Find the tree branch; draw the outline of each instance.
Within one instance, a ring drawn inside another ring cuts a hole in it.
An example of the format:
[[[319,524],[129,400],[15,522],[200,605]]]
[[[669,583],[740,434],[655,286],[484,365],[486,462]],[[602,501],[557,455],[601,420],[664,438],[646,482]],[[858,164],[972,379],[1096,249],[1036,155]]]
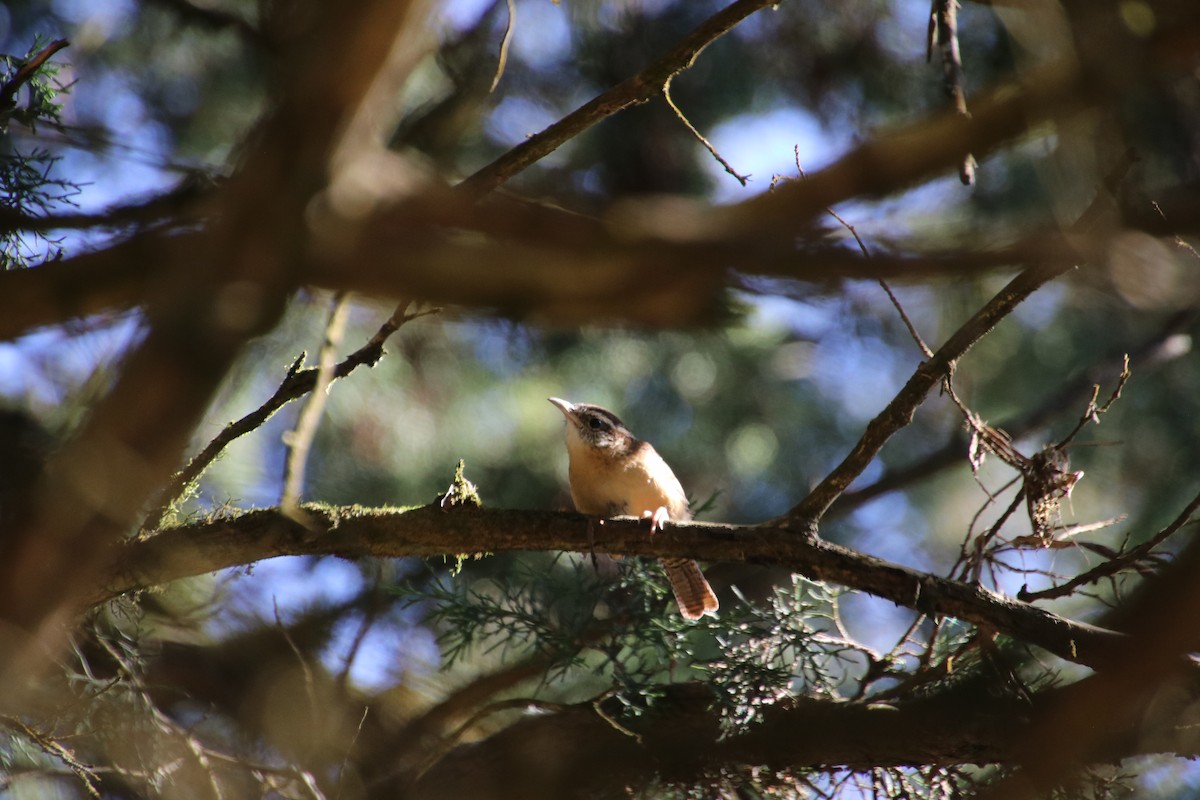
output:
[[[37,53],[29,57],[21,67],[0,88],[0,114],[6,114],[16,107],[16,96],[24,84],[30,81],[41,67],[57,52],[69,46],[69,42],[63,38],[51,42]]]
[[[911,422],[917,408],[924,400],[930,390],[949,374],[955,362],[1028,296],[1046,283],[1073,267],[1068,263],[1032,267],[1018,275],[969,320],[928,360],[920,364],[903,388],[881,413],[871,421],[850,454],[796,506],[786,515],[787,519],[799,521],[811,533],[816,533],[816,525],[829,508],[872,461],[892,435]]]
[[[990,151],[1061,107],[1062,96],[1079,94],[1077,75],[1062,65],[1023,88],[997,87],[976,99],[971,119],[936,115],[876,137],[807,179],[727,208],[713,209],[672,199],[625,204],[600,220],[497,197],[481,208],[473,196],[435,185],[390,205],[384,204],[367,220],[345,220],[346,226],[359,231],[349,247],[331,248],[299,237],[305,256],[300,280],[335,290],[421,298],[555,321],[625,321],[671,327],[710,321],[720,308],[732,268],[743,273],[827,283],[852,278],[910,279],[954,275],[1055,259],[1084,261],[1120,229],[1113,224],[1090,238],[1065,238],[1058,230],[1036,234],[1015,245],[990,251],[913,254],[899,257],[877,252],[870,261],[843,250],[810,243],[797,248],[794,233],[828,206],[847,198],[886,195],[952,166],[955,153]],[[0,276],[0,338],[77,315],[143,303],[149,278],[145,265],[161,262],[161,236],[143,242],[140,236],[104,252]],[[1200,203],[1172,211],[1172,224],[1178,231],[1200,226]],[[483,242],[444,235],[458,227],[489,235]],[[208,242],[206,232],[176,237],[187,240],[186,253]],[[400,247],[406,252],[405,269],[396,270],[390,257]],[[230,203],[228,184],[211,201],[221,209]]]
[[[794,700],[765,710],[762,721],[739,734],[722,738],[707,689],[687,684],[666,687],[665,696],[643,716],[626,722],[640,736],[636,740],[616,730],[586,703],[559,713],[528,717],[479,743],[460,747],[402,796],[410,800],[435,800],[470,797],[480,800],[514,800],[527,797],[590,798],[626,798],[628,785],[643,785],[648,774],[689,785],[754,767],[802,772],[837,766],[852,770],[885,767],[971,765],[1011,762],[1024,737],[1060,706],[1083,694],[1088,682],[1027,697],[1018,693],[987,692],[982,681],[967,679],[961,687],[897,705],[871,705],[811,699]],[[1184,756],[1200,753],[1200,740],[1188,722],[1184,703],[1156,719],[1152,738],[1137,718],[1099,716],[1096,728],[1110,742],[1096,757],[1114,759],[1132,753],[1172,751]],[[404,786],[381,784],[373,797],[391,797]],[[521,781],[505,779],[514,764],[522,764]]]
[[[1187,710],[1195,699],[1197,663],[1193,655],[1200,640],[1193,623],[1200,611],[1200,584],[1194,578],[1200,568],[1200,540],[1192,538],[1175,560],[1150,581],[1142,582],[1135,595],[1108,615],[1110,623],[1129,633],[1129,645],[1100,673],[1073,685],[1019,741],[1013,760],[1023,768],[1012,773],[981,796],[987,800],[1020,800],[1044,795],[1047,790],[1071,778],[1078,769],[1099,759],[1111,758],[1114,748],[1121,755],[1138,752],[1139,741],[1147,741],[1157,748],[1164,747],[1159,726],[1164,717],[1173,717],[1168,709]],[[1180,525],[1194,510],[1194,504],[1172,524]],[[1171,752],[1172,744],[1167,743],[1164,752]]]
[[[1120,370],[1113,366],[1123,353],[1109,353],[1100,357],[1089,367],[1063,384],[1037,406],[1017,417],[993,424],[1017,439],[1047,426],[1067,409],[1077,404],[1091,386],[1108,383],[1116,378]],[[902,488],[962,461],[968,446],[968,437],[959,433],[943,446],[913,463],[889,471],[872,484],[844,493],[830,508],[829,513],[843,515],[879,496]],[[1200,311],[1189,309],[1172,315],[1161,329],[1134,348],[1121,350],[1128,353],[1131,367],[1143,375],[1146,370],[1181,357],[1190,352],[1189,346],[1181,343],[1179,337],[1200,319]]]
[[[244,342],[275,324],[297,282],[301,231],[313,196],[323,188],[329,160],[346,120],[357,111],[375,75],[390,53],[397,35],[417,12],[407,3],[369,0],[351,14],[321,7],[292,26],[292,50],[280,59],[279,100],[260,125],[255,156],[227,184],[221,220],[203,234],[195,251],[180,251],[178,240],[142,260],[160,266],[167,253],[177,257],[156,270],[155,302],[149,306],[147,333],[127,356],[106,397],[98,403],[74,437],[55,454],[34,493],[38,503],[25,527],[7,532],[0,546],[0,619],[33,636],[25,645],[0,652],[0,677],[10,700],[30,690],[31,683],[14,679],[28,669],[28,660],[54,651],[66,641],[61,621],[103,569],[103,555],[136,525],[138,512],[179,462],[190,435]]]
[[[598,122],[628,107],[646,102],[661,93],[671,78],[692,65],[700,53],[711,43],[756,11],[777,4],[780,0],[738,0],[711,17],[678,43],[671,51],[636,75],[598,96],[541,132],[529,138],[457,185],[457,189],[471,197],[479,197],[487,194],[515,175]]]
[[[313,391],[319,383],[318,369],[299,369],[302,359],[297,359],[274,394],[255,410],[230,423],[194,457],[170,482],[159,494],[151,511],[140,526],[143,534],[161,526],[175,503],[184,495],[218,456],[236,439],[260,427],[285,405]],[[366,343],[333,367],[330,380],[344,378],[360,366],[373,367],[384,354],[384,345],[388,338],[407,322],[438,311],[434,309],[409,313],[399,306]]]
[[[348,558],[371,557],[447,556],[462,553],[538,550],[588,552],[588,517],[566,513],[466,508],[444,511],[436,504],[404,511],[304,506],[310,525],[301,525],[275,510],[261,510],[164,531],[121,548],[112,562],[106,584],[86,598],[93,605],[123,593],[282,555],[334,555]],[[670,525],[666,531],[647,538],[644,524],[634,520],[614,520],[606,524],[595,545],[607,551],[642,556],[685,556],[710,561],[736,561],[783,566],[812,579],[844,585],[929,614],[955,617],[1039,646],[1067,660],[1099,668],[1124,646],[1121,634],[1069,620],[985,589],[904,567],[821,540],[809,540],[788,529],[694,523]]]
[[[1018,598],[1024,601],[1059,598],[1071,595],[1084,586],[1097,583],[1106,578],[1111,578],[1122,572],[1135,569],[1139,562],[1147,560],[1156,548],[1192,521],[1192,518],[1200,508],[1200,494],[1197,494],[1193,499],[1173,521],[1143,543],[1117,554],[1094,567],[1070,579],[1039,591],[1029,591],[1024,587],[1018,593]]]
[[[196,215],[188,212],[199,207],[200,202],[211,189],[200,175],[194,174],[184,178],[172,189],[132,203],[111,206],[97,212],[66,213],[41,216],[31,216],[11,208],[0,208],[0,230],[13,231],[33,231],[95,229],[113,229],[136,225],[148,225],[160,222],[171,222],[180,227],[198,221]]]
[[[337,350],[342,341],[348,309],[349,297],[343,292],[334,296],[318,355],[314,385],[299,415],[294,428],[285,435],[284,440],[287,450],[280,506],[287,512],[295,511],[303,495],[308,455],[320,421],[325,409],[329,389],[335,377]]]

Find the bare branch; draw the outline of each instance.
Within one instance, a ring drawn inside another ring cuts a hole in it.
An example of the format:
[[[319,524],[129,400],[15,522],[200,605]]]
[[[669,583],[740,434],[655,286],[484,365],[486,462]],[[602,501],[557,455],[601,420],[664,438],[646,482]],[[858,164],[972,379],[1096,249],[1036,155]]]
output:
[[[879,278],[878,283],[886,294],[907,328],[911,336],[917,344],[926,358],[933,357],[932,352],[919,333],[891,288],[883,278]],[[856,228],[831,207],[826,207],[826,212],[834,219],[852,236],[864,258],[868,261],[872,259],[872,254]],[[794,148],[794,160],[799,175],[803,178],[808,178],[800,162],[799,148],[797,144]]]
[[[1200,507],[1200,494],[1198,494],[1172,522],[1143,543],[1102,562],[1095,567],[1060,584],[1043,590],[1030,592],[1023,587],[1018,593],[1018,598],[1026,602],[1068,596],[1084,586],[1096,583],[1104,579],[1132,569],[1140,562],[1150,557],[1154,550],[1189,523]]]
[[[680,41],[672,50],[638,74],[598,96],[541,132],[529,138],[459,184],[457,188],[473,198],[485,195],[596,123],[626,108],[643,103],[660,94],[673,76],[690,67],[701,52],[712,42],[726,33],[744,19],[759,10],[777,4],[778,0],[737,0],[711,17]]]
[[[92,767],[81,761],[69,748],[56,738],[35,729],[20,719],[6,715],[0,715],[0,724],[8,727],[33,743],[50,757],[63,763],[79,780],[88,796],[101,800],[102,796],[99,789],[100,779]]]
[[[143,534],[161,526],[174,505],[234,440],[260,427],[286,404],[313,391],[318,382],[318,371],[314,369],[299,369],[305,355],[301,354],[288,370],[284,380],[269,399],[252,412],[229,424],[186,465],[160,493],[151,512],[140,527]],[[361,365],[373,367],[385,353],[383,346],[387,339],[407,322],[440,311],[435,308],[408,313],[398,307],[393,314],[362,347],[349,355],[332,369],[331,381],[348,375]]]
[[[514,0],[505,0],[508,14],[506,25],[501,42],[495,73],[488,92],[494,92],[503,76],[507,62],[508,53],[515,27],[516,6]]]
[[[367,0],[351,15],[319,6],[291,29],[303,44],[279,59],[280,99],[257,131],[258,153],[227,184],[222,220],[197,238],[201,245],[190,251],[180,250],[178,241],[142,261],[161,265],[167,253],[176,257],[154,276],[158,291],[148,313],[147,333],[124,361],[108,395],[94,409],[76,435],[55,454],[35,492],[38,505],[22,529],[8,531],[0,550],[0,619],[31,634],[36,645],[8,649],[0,657],[0,673],[27,668],[27,660],[63,645],[66,634],[58,615],[67,614],[103,566],[95,557],[114,545],[136,525],[140,510],[179,462],[192,431],[246,341],[275,324],[299,278],[296,268],[306,210],[323,185],[327,165],[347,120],[356,113],[401,30],[421,8],[415,4]],[[30,688],[11,679],[4,684],[18,694]],[[134,274],[144,274],[148,267],[139,263]]]
[[[302,526],[274,510],[253,511],[236,517],[167,530],[121,549],[111,567],[107,583],[87,600],[96,604],[125,592],[281,555],[335,555],[353,557],[441,556],[485,551],[538,550],[588,551],[588,518],[574,514],[461,507],[448,512],[435,505],[403,511],[367,511],[304,505],[313,527]],[[1048,650],[1065,659],[1095,666],[1101,664],[1122,646],[1120,637],[1108,631],[1070,621],[1033,606],[1007,599],[990,591],[903,567],[820,540],[808,540],[797,529],[693,523],[674,525],[650,538],[637,520],[616,520],[608,521],[596,546],[606,551],[645,556],[685,556],[705,560],[779,565],[818,581],[838,583],[926,613],[951,616],[995,629]]]
[[[662,89],[664,99],[676,116],[693,135],[723,167],[725,171],[736,179],[744,187],[748,184],[749,176],[738,173],[720,154],[716,149],[691,123],[675,103],[670,94],[670,78]]]
[[[945,342],[930,359],[920,364],[908,382],[882,412],[871,421],[850,454],[803,500],[787,514],[786,519],[800,522],[815,534],[818,522],[831,505],[869,464],[892,435],[911,422],[916,409],[924,400],[930,390],[949,374],[955,362],[1028,296],[1046,283],[1072,268],[1069,263],[1055,266],[1043,265],[1030,268],[1018,275]]]
[[[350,299],[346,293],[339,293],[332,299],[330,312],[319,353],[313,389],[309,394],[293,430],[286,435],[284,440],[288,449],[280,505],[285,512],[294,512],[303,494],[307,457],[326,404],[329,389],[335,377],[336,356],[343,337]]]
[[[941,448],[914,463],[887,473],[870,485],[845,493],[830,510],[831,514],[844,514],[879,496],[902,488],[960,462],[968,446],[961,436],[956,436]],[[1001,422],[996,425],[1018,439],[1046,425],[1067,407],[1076,402],[1087,387],[1113,378],[1111,365],[1114,356],[1105,355],[1077,376],[1068,381],[1036,407],[1018,417]],[[1172,316],[1163,327],[1131,351],[1131,365],[1145,371],[1189,352],[1178,345],[1180,333],[1191,327],[1200,316],[1200,311],[1189,310]]]
[[[935,38],[942,57],[944,93],[957,113],[963,116],[969,116],[966,103],[963,82],[963,66],[958,37],[958,25],[957,20],[958,0],[933,0],[929,24],[930,41],[927,50],[927,60],[929,60]],[[963,185],[974,184],[976,163],[974,157],[968,152],[963,155],[959,164],[959,177]]]
[[[1096,383],[1093,388],[1092,398],[1076,425],[1055,447],[1059,449],[1065,448],[1084,428],[1089,423],[1099,424],[1101,416],[1107,412],[1116,401],[1120,398],[1125,386],[1132,375],[1130,367],[1130,357],[1128,353],[1123,355],[1121,371],[1117,378],[1117,383],[1107,400],[1102,404],[1097,403],[1101,386]]]

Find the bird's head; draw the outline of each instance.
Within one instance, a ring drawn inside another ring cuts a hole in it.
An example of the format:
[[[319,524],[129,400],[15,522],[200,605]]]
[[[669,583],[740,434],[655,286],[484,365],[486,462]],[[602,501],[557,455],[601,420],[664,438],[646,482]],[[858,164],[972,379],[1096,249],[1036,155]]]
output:
[[[638,441],[616,415],[601,407],[588,404],[577,404],[558,398],[552,398],[548,400],[562,412],[567,421],[567,431],[566,435],[568,450],[573,452],[581,448],[600,453],[615,455],[627,453],[637,445]]]

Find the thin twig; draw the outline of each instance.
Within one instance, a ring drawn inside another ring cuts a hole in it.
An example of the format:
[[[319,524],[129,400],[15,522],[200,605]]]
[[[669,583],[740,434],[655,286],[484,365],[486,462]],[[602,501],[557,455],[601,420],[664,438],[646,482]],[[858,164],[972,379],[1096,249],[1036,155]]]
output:
[[[921,336],[890,287],[883,278],[878,278],[878,283],[887,295],[906,326],[911,336],[917,344],[926,358],[932,357],[933,353]],[[825,211],[847,230],[854,239],[860,251],[866,260],[871,260],[872,254],[854,226],[850,223],[831,207],[826,207]],[[799,154],[799,145],[794,145],[794,163],[801,178],[807,179],[807,174],[801,164]]]
[[[738,173],[727,160],[723,158],[713,145],[709,142],[691,122],[673,100],[670,93],[670,86],[673,76],[665,82],[662,90],[663,98],[678,118],[693,135],[723,167],[727,173],[734,177],[744,188],[748,183],[750,176]]]
[[[212,764],[213,751],[208,748],[190,732],[162,711],[153,700],[135,664],[128,659],[113,643],[103,636],[96,636],[94,639],[124,672],[127,680],[136,691],[145,708],[161,730],[178,738],[190,753],[206,779],[207,785],[214,800],[224,800],[224,793]]]
[[[268,775],[277,776],[295,781],[307,789],[313,800],[325,800],[324,795],[318,786],[312,773],[295,766],[278,766],[247,759],[245,752],[234,755],[217,751],[205,749],[206,757],[212,762],[218,762],[257,775]]]
[[[489,89],[489,93],[495,91],[504,73],[508,57],[509,50],[515,26],[516,7],[514,0],[506,0],[508,14],[506,26],[501,41],[497,64],[493,79]]]
[[[1086,409],[1075,426],[1055,447],[1063,450],[1089,422],[1099,424],[1101,416],[1108,411],[1119,398],[1132,374],[1130,367],[1130,357],[1128,353],[1123,355],[1122,370],[1118,376],[1116,387],[1102,406],[1097,404],[1101,385],[1094,383],[1092,397]]]
[[[900,316],[910,335],[926,358],[932,357],[933,353],[916,329],[915,325],[905,311],[893,291],[885,280],[881,278],[877,281],[887,295],[892,304]],[[947,384],[950,379],[949,374],[946,379]]]
[[[815,535],[815,527],[828,508],[867,467],[890,438],[911,421],[917,408],[924,400],[930,390],[948,375],[955,362],[1015,309],[1020,302],[1046,283],[1072,268],[1071,263],[1054,265],[1042,264],[1028,268],[1017,276],[953,334],[942,347],[919,366],[901,390],[880,414],[871,420],[859,441],[842,462],[805,498],[786,515],[785,521],[801,520]]]
[[[1051,531],[1053,538],[1048,540],[1045,536],[1034,534],[1017,536],[1008,543],[1014,548],[1029,547],[1037,547],[1047,549],[1062,549],[1070,547],[1081,547],[1099,552],[1104,556],[1110,549],[1106,547],[1090,543],[1078,543],[1070,540],[1083,534],[1105,529],[1125,521],[1128,516],[1123,514],[1094,522],[1055,526]],[[1111,557],[1110,553],[1105,557]]]
[[[975,557],[969,560],[964,566],[960,576],[961,580],[971,580],[977,583],[981,581],[981,573],[983,564],[986,560],[983,556],[987,546],[998,534],[1001,529],[1021,505],[1026,496],[1024,487],[1016,493],[1010,504],[993,523],[987,532],[978,537],[975,544]]]
[[[947,574],[964,576],[970,573],[972,566],[982,555],[982,533],[979,537],[974,534],[975,528],[984,514],[992,504],[996,502],[1000,494],[1018,482],[1019,478],[1014,478],[1008,481],[1001,489],[994,493],[989,491],[976,476],[976,481],[987,496],[987,500],[975,511],[968,526],[966,535],[960,547],[960,554]]]
[[[354,735],[346,749],[345,753],[338,769],[337,792],[335,796],[335,800],[340,800],[342,791],[343,780],[347,766],[355,745],[361,735],[362,731],[370,710],[370,705],[365,705]]]
[[[737,0],[702,23],[666,54],[634,76],[601,94],[542,131],[528,138],[493,162],[458,184],[458,190],[477,197],[487,194],[518,173],[600,121],[626,108],[646,102],[661,93],[671,77],[690,67],[701,52],[711,43],[756,11],[779,4],[780,0]]]
[[[58,740],[31,727],[25,722],[13,716],[3,715],[0,719],[0,724],[6,725],[32,742],[47,755],[61,762],[80,780],[87,794],[97,800],[101,800],[102,796],[99,789],[100,781],[93,768],[78,760],[72,752]]]
[[[366,638],[371,629],[379,618],[380,608],[379,596],[382,590],[380,586],[380,577],[376,563],[375,575],[372,586],[372,590],[365,596],[366,606],[361,623],[343,659],[343,665],[336,678],[335,684],[340,694],[345,695],[351,669]]]
[[[272,604],[276,625],[294,655],[301,670],[309,706],[309,716],[315,730],[320,730],[322,723],[321,707],[318,703],[314,676],[311,666],[288,629],[283,622],[279,611],[277,599],[273,598]]]
[[[1132,567],[1140,560],[1145,559],[1156,548],[1190,521],[1200,507],[1200,494],[1197,494],[1171,523],[1145,542],[1112,559],[1106,561],[1087,571],[1059,585],[1031,593],[1022,588],[1017,595],[1020,600],[1029,602],[1066,596],[1083,586],[1095,583]]]
[[[236,439],[258,428],[271,418],[280,408],[311,391],[317,385],[317,369],[299,369],[305,355],[301,354],[288,370],[283,381],[271,397],[255,410],[228,425],[180,471],[158,497],[151,513],[147,516],[140,529],[143,535],[160,528],[176,503],[182,498],[219,455]],[[424,316],[440,312],[440,307],[410,312],[399,307],[363,346],[348,356],[333,369],[333,379],[344,378],[361,365],[374,366],[384,354],[383,346],[387,339],[406,323]]]
[[[602,704],[604,701],[615,694],[615,688],[610,690],[596,697],[591,701],[591,705],[595,713],[615,730],[620,733],[633,739],[640,745],[644,743],[641,735],[625,726],[603,709]]]
[[[930,58],[935,34],[937,43],[942,56],[944,92],[959,115],[969,117],[963,84],[964,71],[958,37],[957,18],[958,0],[932,0],[927,48],[927,62]],[[976,161],[970,153],[965,153],[959,165],[959,175],[962,185],[973,185],[975,178]]]
[[[1200,252],[1192,245],[1185,240],[1176,232],[1174,239],[1176,246],[1188,253],[1197,260],[1200,260]],[[1156,201],[1151,201],[1151,205],[1156,214],[1165,222],[1167,222],[1167,217],[1160,204]]]
[[[350,297],[345,293],[337,293],[332,299],[329,317],[325,327],[322,344],[319,351],[313,390],[309,394],[298,417],[295,428],[284,436],[284,440],[288,453],[285,463],[283,488],[279,504],[284,513],[295,513],[303,491],[308,455],[328,399],[328,390],[333,381],[336,355],[343,338]]]

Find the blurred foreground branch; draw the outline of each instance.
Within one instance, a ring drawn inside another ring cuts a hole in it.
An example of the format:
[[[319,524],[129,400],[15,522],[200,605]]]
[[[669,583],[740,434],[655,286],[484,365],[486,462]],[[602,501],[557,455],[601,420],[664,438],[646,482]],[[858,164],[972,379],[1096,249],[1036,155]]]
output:
[[[768,710],[762,722],[740,735],[722,738],[710,708],[711,698],[702,687],[674,685],[653,712],[630,723],[637,740],[617,730],[586,703],[556,714],[530,716],[482,742],[457,749],[405,795],[413,800],[450,800],[463,797],[508,800],[530,797],[626,797],[625,787],[649,772],[686,785],[760,765],[775,770],[823,769],[832,763],[853,770],[883,766],[1009,763],[1025,736],[1067,703],[1085,694],[1090,681],[1042,693],[1030,700],[1017,694],[989,693],[976,681],[944,694],[893,705],[859,705],[833,701],[799,699]],[[1097,733],[1108,738],[1111,746],[1097,754],[1100,759],[1167,748],[1182,755],[1197,754],[1200,741],[1187,723],[1191,716],[1177,708],[1156,720],[1153,739],[1138,737],[1138,727],[1126,716],[1097,719]],[[531,765],[520,784],[503,779],[511,763]],[[389,785],[373,796],[383,797],[400,787]]]

